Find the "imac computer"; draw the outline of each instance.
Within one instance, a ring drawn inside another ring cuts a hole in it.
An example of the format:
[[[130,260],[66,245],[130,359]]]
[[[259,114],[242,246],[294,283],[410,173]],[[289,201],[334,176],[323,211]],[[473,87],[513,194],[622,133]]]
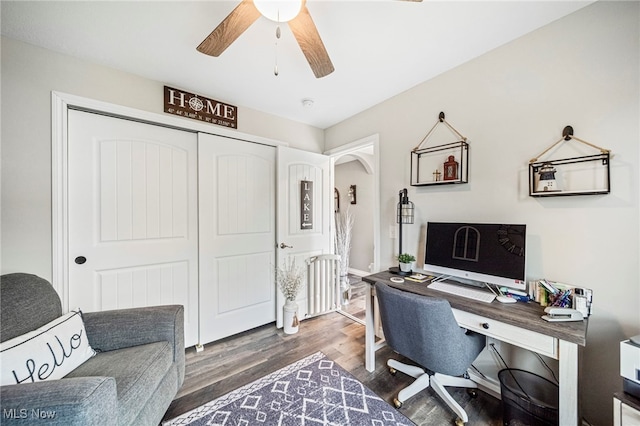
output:
[[[486,283],[526,291],[525,270],[525,257],[526,225],[516,224],[462,223],[429,222],[427,226],[424,270],[435,275],[442,274],[435,279],[457,281],[466,284],[482,286]]]

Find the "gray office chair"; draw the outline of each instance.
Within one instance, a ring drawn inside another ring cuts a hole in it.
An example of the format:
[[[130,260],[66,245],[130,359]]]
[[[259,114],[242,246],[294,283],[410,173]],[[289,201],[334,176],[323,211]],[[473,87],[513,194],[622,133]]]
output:
[[[485,335],[469,332],[458,326],[448,301],[444,299],[424,296],[398,290],[378,281],[375,285],[383,330],[387,344],[396,352],[423,367],[405,364],[393,359],[388,360],[387,364],[392,374],[398,370],[417,379],[412,384],[400,391],[394,403],[397,408],[401,407],[403,402],[419,392],[431,386],[444,401],[457,415],[456,424],[460,425],[469,421],[465,411],[446,390],[445,386],[463,387],[473,389],[478,386],[466,376],[467,370],[485,346]]]

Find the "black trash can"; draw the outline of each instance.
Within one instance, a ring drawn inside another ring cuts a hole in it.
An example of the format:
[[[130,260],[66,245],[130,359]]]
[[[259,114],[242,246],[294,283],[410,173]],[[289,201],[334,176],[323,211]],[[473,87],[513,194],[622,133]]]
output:
[[[508,426],[550,426],[559,424],[558,407],[559,392],[558,385],[536,374],[518,369],[503,369],[498,374],[501,390],[501,396],[503,408],[503,425]]]

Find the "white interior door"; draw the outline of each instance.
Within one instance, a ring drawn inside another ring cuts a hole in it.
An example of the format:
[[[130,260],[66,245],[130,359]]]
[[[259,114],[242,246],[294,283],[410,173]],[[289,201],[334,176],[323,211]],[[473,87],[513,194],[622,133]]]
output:
[[[185,308],[185,342],[187,346],[196,345],[198,336],[198,244],[197,201],[197,134],[85,112],[70,110],[68,114],[68,187],[69,259],[68,307],[80,307],[84,312],[166,304],[182,304]]]
[[[330,184],[330,160],[328,156],[281,146],[278,149],[278,191],[277,214],[278,219],[277,236],[277,261],[280,266],[289,258],[295,259],[296,265],[306,267],[306,261],[313,255],[332,253],[330,228],[333,209],[333,190]],[[298,317],[303,320],[307,312],[307,290],[305,285],[298,295]],[[276,326],[282,328],[284,299],[280,290],[277,291]],[[307,186],[303,196],[303,187],[307,181],[312,183]],[[302,201],[310,201],[303,206]],[[309,200],[302,200],[307,196]],[[310,216],[304,217],[307,212]]]
[[[276,148],[207,134],[200,134],[199,141],[200,291],[201,343],[209,342],[274,321],[275,317],[275,281],[274,276],[275,254],[275,170]]]

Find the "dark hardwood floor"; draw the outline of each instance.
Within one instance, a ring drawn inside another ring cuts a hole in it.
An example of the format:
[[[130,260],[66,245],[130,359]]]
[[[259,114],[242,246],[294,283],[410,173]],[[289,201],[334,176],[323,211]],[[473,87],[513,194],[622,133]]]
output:
[[[364,367],[364,326],[339,313],[329,314],[302,321],[298,333],[293,335],[285,335],[281,329],[276,329],[273,323],[206,345],[204,351],[196,353],[193,347],[186,350],[186,375],[184,384],[165,415],[165,420],[173,418],[317,351],[321,351],[357,378],[377,394],[391,403],[398,391],[412,382],[412,378],[400,373],[392,377],[386,366],[386,358],[403,359],[386,347],[377,352],[375,372],[367,372]],[[401,411],[418,425],[440,425],[453,424],[456,416],[439,398],[432,389],[427,389],[404,403]],[[450,389],[454,397],[467,412],[470,425],[502,425],[501,401],[483,392],[478,392],[478,398],[472,399],[463,389]],[[346,309],[352,315],[358,318],[364,318],[364,289],[355,284],[352,299]]]

